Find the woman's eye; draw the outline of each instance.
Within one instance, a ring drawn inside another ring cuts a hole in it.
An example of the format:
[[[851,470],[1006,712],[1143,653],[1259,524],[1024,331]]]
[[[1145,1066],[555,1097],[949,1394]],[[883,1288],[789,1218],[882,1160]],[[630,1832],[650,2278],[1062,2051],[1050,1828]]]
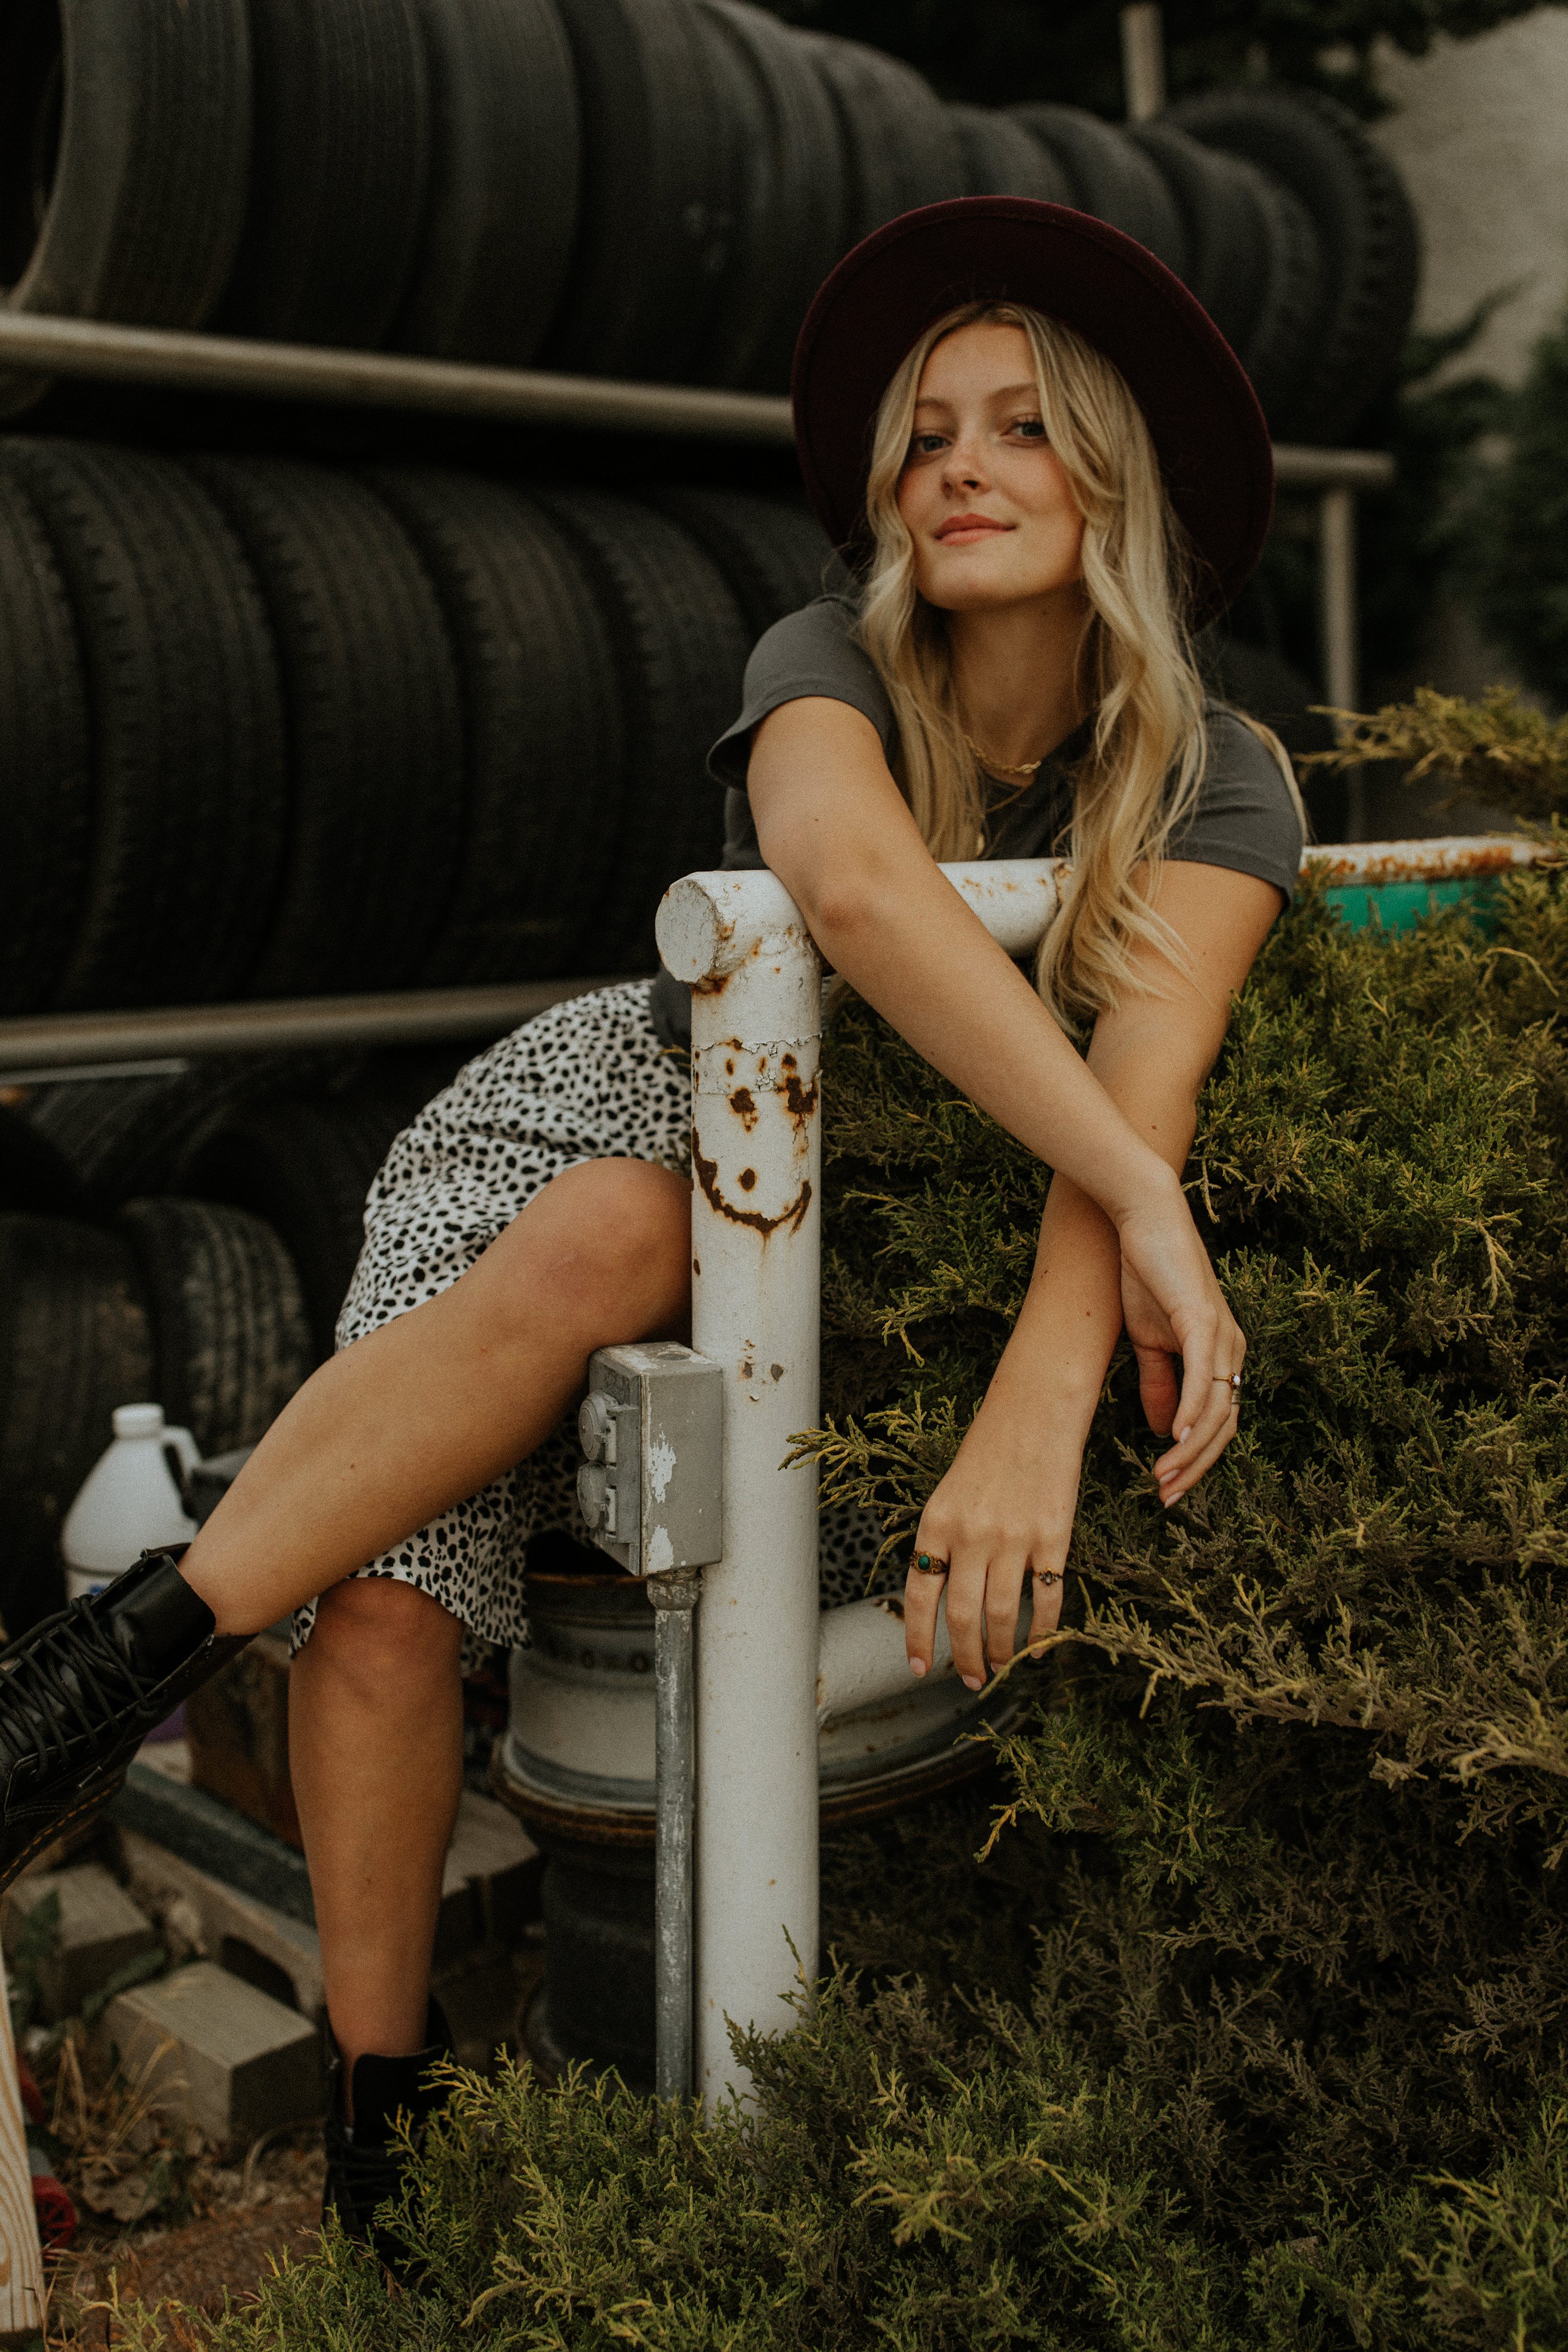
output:
[[[910,453],[913,457],[935,454],[943,445],[943,436],[936,433],[915,434],[911,443]]]
[[[1034,439],[1045,438],[1045,427],[1042,420],[1037,417],[1016,419],[1013,429],[1025,437]]]

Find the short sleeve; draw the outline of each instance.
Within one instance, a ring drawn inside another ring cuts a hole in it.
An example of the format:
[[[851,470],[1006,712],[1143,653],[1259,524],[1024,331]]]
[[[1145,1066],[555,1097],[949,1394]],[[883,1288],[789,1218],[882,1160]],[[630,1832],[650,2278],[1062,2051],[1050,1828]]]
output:
[[[825,596],[774,624],[756,644],[744,672],[742,712],[709,753],[708,767],[716,782],[743,793],[752,732],[774,709],[792,700],[816,697],[845,702],[868,718],[889,756],[897,735],[890,702],[869,658],[853,637],[857,615],[853,604],[844,597]]]
[[[1297,887],[1305,835],[1297,800],[1273,753],[1236,712],[1215,703],[1205,709],[1208,759],[1192,814],[1172,838],[1168,856],[1174,861],[1204,863],[1257,877],[1278,887],[1289,905]]]

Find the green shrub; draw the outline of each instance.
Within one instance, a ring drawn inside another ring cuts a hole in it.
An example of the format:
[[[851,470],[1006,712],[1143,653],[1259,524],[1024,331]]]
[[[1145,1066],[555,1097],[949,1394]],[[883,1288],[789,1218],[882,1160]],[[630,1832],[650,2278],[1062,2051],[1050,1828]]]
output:
[[[1188,1184],[1251,1345],[1242,1435],[1194,1497],[1167,1517],[1152,1496],[1129,1365],[1113,1364],[1087,1463],[1066,1622],[1030,1717],[1000,1743],[995,1813],[963,1796],[833,1849],[828,1888],[841,1963],[795,2034],[747,2049],[759,2102],[703,2129],[613,2088],[462,2077],[409,2192],[429,2292],[389,2298],[370,2263],[335,2240],[215,2330],[222,2352],[494,2346],[670,2352],[1323,2351],[1568,2346],[1568,1945],[1559,1863],[1568,1838],[1568,1639],[1557,1585],[1568,1565],[1568,892],[1554,871],[1502,884],[1483,921],[1453,910],[1397,939],[1346,930],[1310,890],[1265,949],[1204,1102]],[[814,1441],[837,1491],[871,1496],[906,1527],[950,1455],[1026,1282],[1044,1173],[853,1001],[837,1014],[828,1048],[827,1425]]]

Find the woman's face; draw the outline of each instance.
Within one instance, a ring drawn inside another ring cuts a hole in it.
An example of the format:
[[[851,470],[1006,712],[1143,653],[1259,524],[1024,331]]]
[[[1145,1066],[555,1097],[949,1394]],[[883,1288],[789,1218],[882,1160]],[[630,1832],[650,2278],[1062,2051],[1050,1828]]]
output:
[[[980,323],[954,331],[931,352],[921,378],[908,461],[899,484],[898,503],[914,542],[916,587],[931,605],[954,613],[1000,608],[1050,597],[1081,582],[1082,517],[1044,432],[1029,342],[1016,326]]]

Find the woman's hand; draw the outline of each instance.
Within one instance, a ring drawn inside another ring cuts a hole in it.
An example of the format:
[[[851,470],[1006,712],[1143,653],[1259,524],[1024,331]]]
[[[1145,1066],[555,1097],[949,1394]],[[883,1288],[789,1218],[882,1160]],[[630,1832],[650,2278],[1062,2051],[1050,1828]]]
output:
[[[958,1673],[970,1689],[980,1689],[988,1672],[1005,1664],[1024,1641],[1055,1630],[1061,1611],[1063,1570],[1076,1511],[1087,1416],[1079,1411],[1052,1412],[1043,1398],[1022,1399],[994,1382],[952,1465],[927,1504],[917,1535],[916,1553],[947,1564],[946,1576],[910,1569],[905,1592],[906,1649],[913,1673],[924,1674],[932,1664],[939,1605],[945,1592],[948,1632]],[[1020,1628],[1020,1612],[1029,1571],[1033,1572],[1033,1620]]]
[[[1179,1185],[1173,1181],[1173,1194],[1131,1213],[1117,1227],[1121,1257],[1121,1295],[1129,1336],[1139,1357],[1141,1394],[1151,1426],[1163,1434],[1174,1428],[1176,1442],[1153,1466],[1163,1502],[1169,1506],[1193,1486],[1227,1444],[1237,1427],[1246,1341],[1225,1300]],[[1182,1360],[1181,1390],[1167,1417],[1168,1392],[1175,1387],[1173,1356]]]

